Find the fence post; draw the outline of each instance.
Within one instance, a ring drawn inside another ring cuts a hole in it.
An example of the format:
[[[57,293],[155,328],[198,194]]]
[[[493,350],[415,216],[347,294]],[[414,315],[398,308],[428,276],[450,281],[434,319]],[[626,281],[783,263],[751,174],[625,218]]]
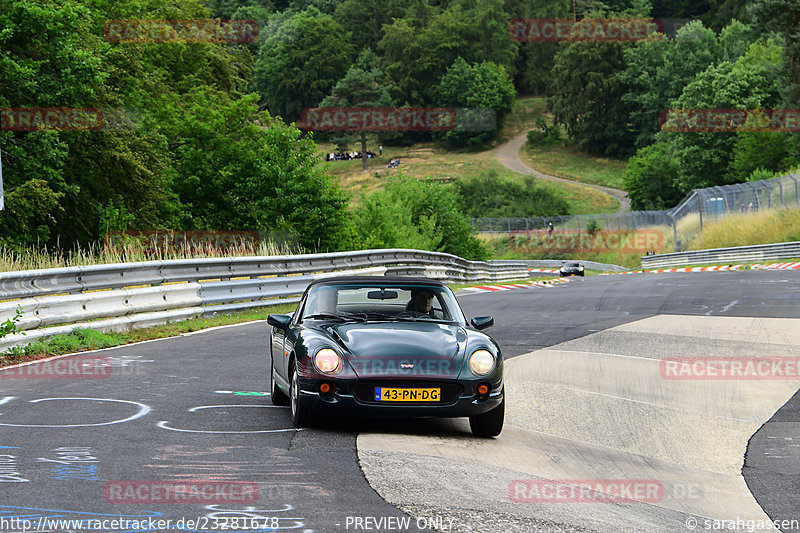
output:
[[[703,201],[702,194],[700,194],[700,199],[698,202],[698,208],[700,227],[701,232],[703,228]]]
[[[672,221],[673,231],[674,249],[675,253],[680,251],[679,249],[677,235],[676,220],[674,216],[674,215],[671,217]]]

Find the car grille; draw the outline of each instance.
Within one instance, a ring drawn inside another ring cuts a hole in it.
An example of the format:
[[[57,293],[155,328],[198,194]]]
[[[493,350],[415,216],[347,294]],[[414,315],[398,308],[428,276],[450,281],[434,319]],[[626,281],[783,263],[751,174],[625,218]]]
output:
[[[373,404],[412,405],[443,405],[455,403],[462,392],[463,388],[460,384],[449,382],[415,381],[368,381],[357,383],[351,386],[351,390],[354,396],[359,402]],[[436,402],[382,402],[374,400],[374,391],[375,387],[410,388],[441,388],[441,400]]]

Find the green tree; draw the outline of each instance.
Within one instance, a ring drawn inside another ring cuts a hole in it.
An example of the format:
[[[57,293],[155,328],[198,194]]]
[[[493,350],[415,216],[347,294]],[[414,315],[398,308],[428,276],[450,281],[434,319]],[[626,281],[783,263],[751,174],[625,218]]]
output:
[[[341,26],[349,29],[348,40],[359,50],[369,48],[375,50],[383,34],[383,25],[392,23],[394,19],[403,18],[407,3],[402,0],[343,0],[336,7],[334,17]]]
[[[549,102],[556,123],[564,126],[570,138],[581,149],[591,153],[618,156],[629,154],[633,145],[633,133],[629,127],[627,106],[622,100],[626,87],[618,75],[626,67],[623,51],[631,45],[626,43],[604,42],[574,42],[562,44],[556,57],[553,69],[553,85]]]
[[[726,61],[710,67],[684,88],[682,93],[673,106],[680,109],[727,109],[731,108],[746,109],[769,108],[778,106],[781,101],[779,80],[776,75],[780,67],[780,48],[774,41],[754,43],[745,54],[734,62]],[[732,160],[737,137],[737,132],[683,132],[670,134],[670,140],[675,148],[675,155],[681,163],[678,178],[680,188],[685,192],[691,189],[734,182],[735,178],[729,173],[729,166]]]
[[[389,179],[384,189],[371,194],[360,202],[353,215],[353,225],[357,241],[361,248],[412,248],[443,252],[474,260],[484,260],[489,252],[473,234],[468,220],[463,216],[458,207],[459,197],[451,187],[432,181],[405,177],[401,174]]]
[[[293,120],[299,118],[303,109],[315,106],[328,94],[338,80],[344,76],[353,60],[353,47],[344,39],[344,30],[332,16],[323,14],[313,7],[287,18],[283,17],[276,18],[276,27],[268,26],[269,35],[262,44],[255,62],[255,83],[264,103],[271,114]]]
[[[440,85],[440,101],[442,105],[460,108],[464,108],[457,120],[456,127],[444,134],[444,140],[453,145],[481,145],[498,132],[506,115],[511,111],[515,95],[513,83],[502,67],[488,62],[469,65],[463,58],[458,57],[442,78]],[[485,124],[487,118],[494,119],[494,124]]]
[[[680,95],[684,87],[699,73],[718,60],[720,56],[718,41],[713,31],[705,28],[699,21],[693,21],[681,28],[674,39],[659,38],[641,41],[624,51],[626,67],[620,74],[620,79],[626,86],[626,91],[621,100],[629,106],[630,123],[635,133],[635,147],[642,147],[652,143],[655,135],[660,129],[659,115],[669,107],[669,103]]]
[[[384,60],[384,71],[392,81],[395,88],[393,96],[397,102],[407,102],[413,105],[439,105],[437,84],[448,69],[459,56],[469,63],[490,61],[503,67],[506,71],[513,70],[517,51],[517,44],[509,39],[507,26],[509,17],[497,0],[473,4],[464,0],[464,2],[455,2],[446,9],[427,17],[395,19],[393,23],[384,26],[383,37],[377,46]],[[420,12],[431,11],[423,8]]]
[[[311,138],[301,138],[300,131],[265,113],[257,113],[256,94],[228,103],[220,103],[219,95],[207,90],[198,90],[193,96],[193,106],[165,118],[164,128],[173,142],[173,155],[176,171],[175,190],[186,210],[182,226],[188,229],[252,229],[262,231],[288,231],[294,233],[302,246],[317,250],[333,250],[339,247],[338,235],[345,223],[346,196],[321,169],[317,150]]]
[[[382,72],[377,68],[367,66],[376,64],[374,53],[367,49],[360,55],[358,60],[348,70],[346,75],[335,85],[330,94],[320,103],[320,107],[341,107],[345,108],[362,107],[389,107],[394,105]],[[362,162],[363,171],[368,169],[366,134],[367,130],[363,130],[359,133],[361,142]]]
[[[678,161],[669,142],[659,142],[640,149],[629,161],[624,177],[625,188],[631,201],[631,207],[635,210],[651,210],[672,208],[683,198],[684,192],[675,182],[680,166]]]

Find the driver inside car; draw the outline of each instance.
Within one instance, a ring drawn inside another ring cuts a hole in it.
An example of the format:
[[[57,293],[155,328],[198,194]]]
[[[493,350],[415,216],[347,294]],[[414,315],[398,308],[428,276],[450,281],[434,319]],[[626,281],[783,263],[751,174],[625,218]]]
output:
[[[432,305],[433,305],[434,294],[430,290],[422,288],[411,289],[411,298],[406,307],[406,311],[410,313],[414,316],[434,316]]]

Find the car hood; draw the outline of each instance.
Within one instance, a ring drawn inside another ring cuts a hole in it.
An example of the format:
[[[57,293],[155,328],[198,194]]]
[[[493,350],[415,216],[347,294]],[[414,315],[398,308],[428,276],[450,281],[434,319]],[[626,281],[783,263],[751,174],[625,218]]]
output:
[[[356,374],[362,379],[387,376],[417,378],[451,379],[457,377],[460,371],[467,340],[467,333],[462,327],[458,326],[422,321],[414,322],[387,322],[353,323],[329,325],[325,328],[344,350],[347,358]]]

